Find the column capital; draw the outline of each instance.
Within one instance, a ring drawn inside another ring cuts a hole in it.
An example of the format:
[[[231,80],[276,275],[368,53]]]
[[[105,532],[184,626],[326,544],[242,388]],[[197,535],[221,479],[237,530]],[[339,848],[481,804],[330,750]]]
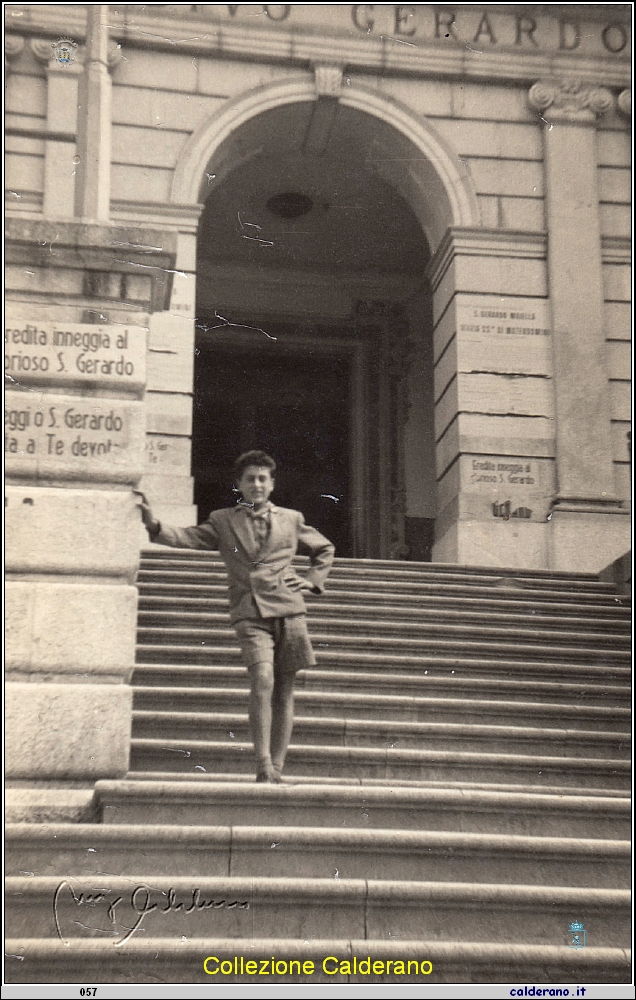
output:
[[[85,61],[86,52],[84,48],[80,48],[69,39],[63,39],[57,42],[53,43],[46,39],[31,38],[30,43],[31,49],[37,60],[46,65],[47,70],[58,70],[67,71],[75,69],[76,72],[81,70]],[[122,45],[118,43],[107,52],[106,61],[109,71],[115,69],[123,60]],[[62,43],[66,43],[66,48],[61,48]],[[23,47],[24,40],[20,39]],[[22,49],[16,49],[16,53]]]
[[[632,112],[632,93],[631,89],[625,89],[618,95],[617,102],[619,111],[624,115],[631,118]]]
[[[31,38],[30,43],[31,50],[37,60],[45,65],[49,69],[58,68],[62,70],[68,70],[82,64],[84,57],[84,53],[72,39],[66,38],[53,42],[47,39]]]
[[[547,234],[508,230],[507,231],[482,228],[449,227],[424,270],[434,293],[457,256],[545,260],[547,255]]]
[[[23,37],[16,35],[6,35],[5,38],[4,54],[5,60],[5,69],[8,71],[10,67],[10,63],[13,59],[17,58],[24,48],[25,42]]]
[[[32,38],[30,42],[31,50],[38,61],[44,64],[47,76],[52,73],[66,74],[70,77],[77,77],[83,72],[84,51],[75,50],[70,59],[60,58],[56,51],[57,43],[52,43],[48,40]]]
[[[549,113],[550,119],[585,124],[595,123],[597,117],[611,109],[615,103],[612,92],[604,87],[587,85],[575,80],[555,79],[544,79],[536,82],[529,90],[528,98],[530,106],[541,115],[545,112]]]

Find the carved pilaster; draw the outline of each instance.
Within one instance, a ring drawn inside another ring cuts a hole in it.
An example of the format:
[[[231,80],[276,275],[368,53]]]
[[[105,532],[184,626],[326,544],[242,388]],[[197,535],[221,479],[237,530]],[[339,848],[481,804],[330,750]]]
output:
[[[530,90],[528,99],[545,123],[543,134],[545,188],[549,225],[547,269],[553,325],[553,355],[557,477],[559,496],[554,511],[567,520],[589,514],[595,503],[599,511],[609,509],[614,480],[611,416],[606,359],[603,282],[595,125],[598,116],[614,107],[614,97],[608,88],[552,79],[538,81]],[[554,122],[566,127],[551,127]]]
[[[604,87],[585,85],[579,81],[550,79],[537,81],[529,90],[528,98],[530,106],[542,116],[547,113],[550,121],[560,120],[581,123],[594,123],[598,117],[612,108],[614,101],[611,91]]]

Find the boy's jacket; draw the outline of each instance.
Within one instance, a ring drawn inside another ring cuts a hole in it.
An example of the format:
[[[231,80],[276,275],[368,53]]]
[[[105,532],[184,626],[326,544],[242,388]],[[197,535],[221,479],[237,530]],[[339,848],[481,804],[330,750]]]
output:
[[[296,553],[310,555],[312,567],[305,578],[318,594],[324,592],[324,583],[332,564],[335,550],[333,544],[317,530],[305,524],[303,515],[297,511],[272,505],[269,536],[260,551],[257,547],[245,508],[241,506],[213,511],[206,522],[196,527],[181,528],[161,525],[160,532],[152,538],[155,543],[181,548],[202,549],[219,549],[228,572],[230,616],[232,622],[247,618],[268,617],[282,617],[307,611],[302,594],[291,590],[285,582],[298,578],[290,565]]]

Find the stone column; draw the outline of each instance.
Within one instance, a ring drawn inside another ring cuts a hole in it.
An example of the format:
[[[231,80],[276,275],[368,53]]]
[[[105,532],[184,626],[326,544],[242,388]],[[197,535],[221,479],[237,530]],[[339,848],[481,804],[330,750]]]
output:
[[[427,270],[433,294],[435,427],[438,503],[433,560],[463,564],[547,568],[547,517],[554,494],[554,412],[550,342],[551,332],[547,311],[546,251],[544,234],[454,227],[447,231]]]
[[[131,725],[132,692],[129,683],[134,661],[137,592],[133,582],[138,562],[139,517],[131,490],[141,475],[145,427],[143,399],[145,384],[146,328],[121,324],[109,327],[55,321],[56,307],[50,306],[50,319],[29,320],[23,305],[6,320],[5,347],[15,374],[5,398],[7,624],[6,747],[7,802],[13,820],[90,819],[94,780],[125,775],[128,768]]]
[[[628,519],[621,516],[621,499],[615,495],[611,437],[610,408],[603,311],[602,264],[597,183],[596,119],[613,106],[613,96],[607,89],[566,81],[539,81],[529,91],[529,101],[544,122],[544,165],[549,226],[548,245],[549,296],[554,329],[553,348],[555,391],[557,490],[551,518],[550,567],[560,569],[598,571],[629,548]]]
[[[6,262],[27,267],[35,274],[35,288],[48,288],[48,300],[39,295],[30,303],[20,294],[7,302],[5,324],[5,375],[8,386],[5,409],[7,624],[6,748],[7,804],[13,820],[90,819],[95,779],[123,776],[128,768],[131,727],[131,675],[134,663],[140,520],[132,491],[142,474],[145,437],[146,340],[150,314],[167,307],[176,253],[175,234],[145,229],[148,246],[139,246],[139,229],[12,218],[6,222]],[[101,317],[100,325],[81,320],[86,314]]]

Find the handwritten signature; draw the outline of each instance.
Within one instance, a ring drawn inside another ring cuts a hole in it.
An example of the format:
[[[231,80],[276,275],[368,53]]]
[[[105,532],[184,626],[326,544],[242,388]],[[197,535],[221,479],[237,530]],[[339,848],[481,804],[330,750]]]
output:
[[[62,932],[60,921],[60,909],[64,903],[71,903],[74,909],[106,905],[106,915],[112,927],[111,934],[121,933],[117,928],[119,921],[118,907],[123,903],[125,908],[128,902],[136,917],[132,926],[121,925],[126,931],[113,945],[120,946],[126,943],[141,926],[144,919],[149,913],[155,912],[162,914],[181,912],[185,914],[211,909],[246,910],[250,909],[250,902],[246,900],[208,899],[203,897],[199,888],[192,889],[187,903],[178,900],[178,891],[172,887],[167,890],[153,890],[145,884],[138,885],[131,891],[130,896],[118,896],[109,900],[110,893],[107,889],[95,892],[76,892],[69,881],[63,880],[56,888],[53,899],[53,907],[56,930],[59,938],[64,944],[70,945]],[[153,902],[153,891],[164,897],[158,902]]]

